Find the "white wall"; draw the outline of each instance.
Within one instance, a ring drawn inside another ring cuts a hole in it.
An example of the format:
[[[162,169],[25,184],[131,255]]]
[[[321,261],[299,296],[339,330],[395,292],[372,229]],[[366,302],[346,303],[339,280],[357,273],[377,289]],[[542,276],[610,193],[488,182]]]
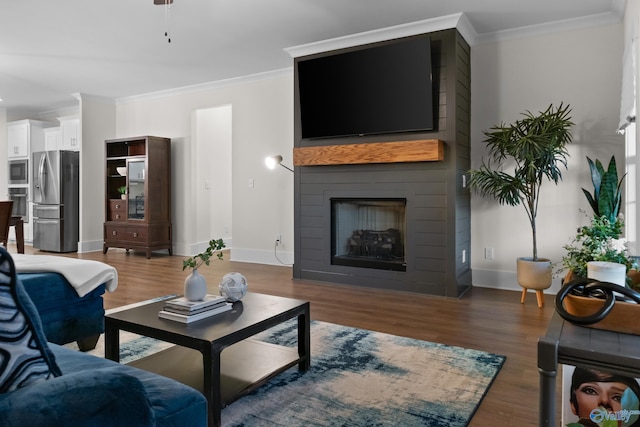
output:
[[[115,104],[114,100],[78,93],[80,117],[80,206],[79,243],[78,252],[84,252],[101,250],[103,246],[103,224],[105,220],[105,144],[105,140],[114,138],[115,126]]]
[[[266,155],[281,154],[290,165],[293,145],[293,70],[287,70],[267,75],[221,83],[178,93],[165,93],[119,100],[116,107],[116,137],[153,135],[172,138],[172,203],[174,252],[179,255],[191,255],[199,243],[225,236],[208,234],[219,230],[209,230],[195,214],[197,192],[192,189],[202,187],[206,177],[200,172],[193,173],[193,159],[206,147],[198,147],[193,134],[193,112],[206,108],[228,106],[232,107],[232,141],[231,182],[222,178],[214,185],[231,190],[232,200],[233,249],[231,253],[231,260],[279,264],[273,252],[275,234],[281,234],[283,241],[278,253],[280,258],[286,261],[293,259],[293,175],[285,170],[270,171],[263,165]],[[251,178],[254,184],[253,188],[248,187]]]
[[[538,231],[538,255],[560,263],[564,252],[563,247],[575,234],[576,228],[587,223],[587,217],[578,210],[591,212],[581,188],[592,189],[586,156],[606,162],[614,154],[622,173],[624,161],[624,138],[616,133],[620,100],[623,24],[615,24],[477,45],[471,49],[472,89],[472,168],[478,168],[486,154],[483,131],[500,122],[509,123],[519,118],[521,112],[528,110],[534,113],[544,109],[550,104],[569,103],[573,108],[572,117],[574,124],[568,169],[563,174],[564,180],[556,187],[551,183],[543,183],[537,223]],[[516,280],[516,256],[532,256],[532,241],[529,223],[523,207],[500,206],[495,201],[472,195],[471,215],[472,238],[471,261],[474,285],[520,290]],[[484,247],[494,247],[494,260],[484,260]],[[559,279],[556,279],[550,291],[555,292],[559,289]]]

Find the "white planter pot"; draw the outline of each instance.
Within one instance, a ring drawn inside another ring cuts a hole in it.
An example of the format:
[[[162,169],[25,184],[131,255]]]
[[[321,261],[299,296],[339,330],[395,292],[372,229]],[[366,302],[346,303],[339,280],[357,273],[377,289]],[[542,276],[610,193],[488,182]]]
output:
[[[549,288],[552,283],[552,269],[551,260],[540,258],[535,262],[531,257],[522,257],[517,259],[517,278],[518,282],[523,289],[520,303],[524,303],[527,290],[532,289],[536,291],[538,308],[542,308],[544,304],[544,297],[543,290]]]
[[[624,264],[600,261],[591,261],[587,263],[587,277],[593,279],[603,282],[613,283],[623,287],[626,286],[626,267]]]
[[[536,262],[530,257],[521,257],[517,259],[517,278],[519,285],[526,289],[543,290],[549,288],[552,283],[552,268],[551,261],[540,257]]]

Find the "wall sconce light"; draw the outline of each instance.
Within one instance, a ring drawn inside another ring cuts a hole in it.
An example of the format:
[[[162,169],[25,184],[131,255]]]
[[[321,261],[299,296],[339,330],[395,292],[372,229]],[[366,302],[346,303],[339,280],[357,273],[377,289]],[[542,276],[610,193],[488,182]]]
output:
[[[276,156],[272,156],[266,157],[265,162],[266,166],[270,169],[275,169],[277,165],[279,165],[288,170],[294,173],[293,169],[290,168],[281,163],[283,159],[284,158],[280,155],[274,155]]]

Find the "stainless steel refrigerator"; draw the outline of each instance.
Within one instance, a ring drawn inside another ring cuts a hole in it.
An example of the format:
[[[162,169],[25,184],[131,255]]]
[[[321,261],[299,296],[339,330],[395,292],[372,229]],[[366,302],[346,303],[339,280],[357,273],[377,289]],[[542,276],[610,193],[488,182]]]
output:
[[[46,151],[33,153],[32,174],[33,228],[33,247],[44,251],[61,252],[73,252],[78,250],[79,226],[79,153],[74,151]]]

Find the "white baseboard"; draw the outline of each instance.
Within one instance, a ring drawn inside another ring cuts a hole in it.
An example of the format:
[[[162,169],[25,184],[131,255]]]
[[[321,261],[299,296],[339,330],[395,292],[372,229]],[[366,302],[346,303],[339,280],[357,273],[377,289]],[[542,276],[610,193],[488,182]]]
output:
[[[78,253],[82,253],[102,251],[103,249],[103,245],[104,241],[102,240],[98,240],[100,241],[82,241],[78,242]]]
[[[294,258],[293,252],[282,251],[278,250],[277,252],[263,250],[236,248],[231,251],[231,261],[255,263],[262,264],[284,266],[292,266]]]
[[[521,288],[517,281],[517,273],[513,271],[485,270],[479,269],[472,269],[472,282],[473,286],[498,289],[507,290],[522,291],[522,286]],[[554,278],[551,287],[544,291],[545,294],[556,294],[561,288],[560,278]]]

